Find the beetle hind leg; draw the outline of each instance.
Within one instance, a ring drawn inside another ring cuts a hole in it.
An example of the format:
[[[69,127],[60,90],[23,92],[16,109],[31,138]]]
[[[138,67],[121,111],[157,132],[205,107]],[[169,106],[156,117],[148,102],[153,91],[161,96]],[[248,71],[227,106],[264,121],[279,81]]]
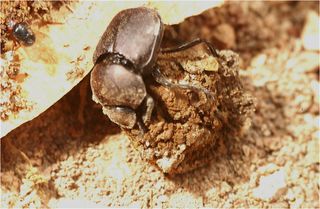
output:
[[[173,53],[181,51],[186,50],[200,44],[205,44],[209,50],[212,55],[216,57],[219,57],[219,55],[216,50],[214,46],[209,42],[205,40],[198,38],[188,42],[184,43],[181,45],[177,47],[173,48],[169,48],[161,49],[161,53]]]
[[[165,53],[163,54],[169,53],[173,53],[185,50],[187,50],[197,45],[201,44],[205,44],[205,45],[208,49],[209,50],[211,55],[215,57],[220,58],[220,56],[217,51],[213,44],[203,39],[199,38],[198,38],[191,41],[184,43],[179,46],[172,48],[167,48],[161,49],[161,53]],[[219,59],[216,59],[219,65],[223,68],[223,66],[220,61]]]

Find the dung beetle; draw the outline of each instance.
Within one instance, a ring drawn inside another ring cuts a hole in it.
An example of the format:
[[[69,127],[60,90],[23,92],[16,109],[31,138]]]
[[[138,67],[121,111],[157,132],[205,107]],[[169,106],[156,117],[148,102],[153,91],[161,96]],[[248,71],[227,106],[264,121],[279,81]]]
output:
[[[11,31],[13,36],[16,40],[20,42],[25,46],[30,46],[34,44],[36,38],[34,33],[31,29],[27,23],[23,22],[15,23],[15,22],[11,20],[8,24],[9,31]]]
[[[121,126],[122,128],[131,129],[137,124],[144,134],[146,130],[146,126],[150,121],[154,105],[153,99],[147,92],[144,80],[151,75],[155,81],[165,86],[187,88],[203,91],[208,94],[207,90],[189,85],[185,85],[175,84],[166,79],[156,65],[157,56],[159,52],[164,53],[171,53],[187,49],[201,43],[205,43],[214,56],[219,56],[214,48],[206,41],[199,39],[192,41],[175,48],[163,49],[159,49],[161,44],[164,31],[164,26],[159,15],[155,10],[144,7],[138,7],[124,10],[118,13],[111,21],[101,38],[97,46],[93,56],[94,65],[91,74],[90,82],[94,101],[102,105],[104,114],[108,116],[111,121]]]

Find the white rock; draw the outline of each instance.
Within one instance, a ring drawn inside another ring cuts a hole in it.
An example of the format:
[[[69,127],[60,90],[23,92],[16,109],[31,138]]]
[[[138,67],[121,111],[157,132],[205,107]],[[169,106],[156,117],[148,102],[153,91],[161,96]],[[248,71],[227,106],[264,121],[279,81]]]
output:
[[[260,177],[259,186],[254,189],[253,189],[252,193],[254,198],[265,200],[269,200],[269,201],[278,199],[285,192],[287,188],[286,181],[286,176],[283,168],[267,176],[264,176]]]
[[[319,67],[320,63],[320,54],[316,52],[306,51],[299,54],[299,55],[288,60],[286,64],[287,69],[293,68],[292,69],[293,71],[299,73],[306,73],[315,72],[318,67]]]
[[[259,67],[264,65],[266,63],[267,59],[267,55],[265,54],[260,54],[256,56],[252,59],[251,64],[251,66],[255,68],[255,67]]]

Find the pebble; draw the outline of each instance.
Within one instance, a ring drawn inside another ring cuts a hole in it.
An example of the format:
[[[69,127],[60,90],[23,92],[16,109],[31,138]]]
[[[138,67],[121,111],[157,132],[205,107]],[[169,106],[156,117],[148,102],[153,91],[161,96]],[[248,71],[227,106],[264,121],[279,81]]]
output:
[[[253,68],[257,67],[261,67],[261,66],[265,65],[265,64],[267,60],[267,55],[265,54],[260,54],[256,56],[251,60],[251,64],[250,64]]]
[[[267,176],[261,176],[260,179],[259,186],[254,189],[253,189],[252,193],[254,198],[261,199],[267,201],[273,201],[279,199],[281,195],[282,195],[286,192],[287,188],[286,179],[284,169],[281,169]]]
[[[305,25],[303,29],[301,39],[302,39],[303,47],[308,50],[314,50],[319,51],[320,49],[320,44],[319,40],[320,34],[319,35],[320,22],[320,18],[318,14],[314,11],[310,10],[307,15]]]
[[[309,73],[315,71],[318,67],[319,69],[319,57],[320,59],[319,53],[314,52],[310,51],[305,51],[292,58],[288,60],[286,64],[286,68],[289,69],[291,68],[294,72],[299,73]]]

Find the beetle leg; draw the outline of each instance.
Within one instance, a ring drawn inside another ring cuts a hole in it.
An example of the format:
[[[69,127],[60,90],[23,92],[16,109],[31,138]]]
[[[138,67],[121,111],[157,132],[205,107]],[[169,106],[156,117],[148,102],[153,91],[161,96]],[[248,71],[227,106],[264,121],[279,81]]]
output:
[[[145,109],[145,110],[142,116],[142,120],[145,125],[148,125],[150,123],[152,112],[154,108],[154,102],[153,98],[149,95],[148,94],[145,98],[144,103],[143,101],[143,105]]]
[[[164,86],[171,88],[175,88],[190,89],[199,92],[203,92],[206,94],[207,98],[214,100],[214,97],[212,93],[208,89],[191,84],[187,83],[183,84],[179,83],[175,83],[168,78],[167,78],[163,75],[158,67],[157,67],[153,69],[152,74],[152,75],[156,82]]]
[[[149,95],[147,94],[143,102],[140,106],[137,111],[137,124],[142,134],[142,135],[148,131],[148,128],[145,126],[148,125],[150,122],[151,118],[154,107],[154,102],[153,98]]]
[[[164,53],[172,53],[181,51],[186,50],[195,46],[203,43],[204,44],[207,46],[211,54],[216,57],[220,57],[219,56],[214,46],[209,42],[205,40],[198,38],[188,42],[184,43],[181,45],[177,47],[173,48],[169,48],[161,49],[161,52]]]

